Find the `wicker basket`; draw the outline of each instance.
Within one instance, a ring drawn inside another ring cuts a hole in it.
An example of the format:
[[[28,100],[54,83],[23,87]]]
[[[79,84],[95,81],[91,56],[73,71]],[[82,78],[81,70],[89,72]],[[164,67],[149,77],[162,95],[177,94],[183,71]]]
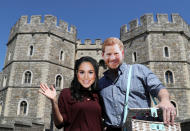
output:
[[[131,121],[132,127],[132,131],[181,131],[180,124],[181,123],[175,123],[172,127],[171,125],[167,126],[163,124],[163,122],[148,121],[133,119]],[[161,125],[161,127],[158,126]]]
[[[127,131],[181,131],[180,123],[176,122],[175,122],[173,126],[169,125],[169,126],[163,124],[162,110],[158,109],[157,112],[158,117],[152,117],[151,113],[151,109],[149,108],[132,108],[134,109],[129,109],[129,112],[127,120],[125,126],[127,127]]]

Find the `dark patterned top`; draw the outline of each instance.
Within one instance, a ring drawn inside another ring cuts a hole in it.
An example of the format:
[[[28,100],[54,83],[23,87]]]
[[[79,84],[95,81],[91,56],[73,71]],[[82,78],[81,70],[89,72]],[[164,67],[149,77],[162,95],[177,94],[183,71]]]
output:
[[[62,114],[64,121],[62,124],[57,126],[57,128],[61,128],[64,127],[64,131],[101,131],[102,127],[101,126],[101,107],[99,104],[99,98],[97,94],[93,94],[94,100],[92,100],[86,97],[84,99],[82,102],[72,99],[71,92],[69,88],[66,88],[61,91],[58,102],[59,109],[61,114]]]

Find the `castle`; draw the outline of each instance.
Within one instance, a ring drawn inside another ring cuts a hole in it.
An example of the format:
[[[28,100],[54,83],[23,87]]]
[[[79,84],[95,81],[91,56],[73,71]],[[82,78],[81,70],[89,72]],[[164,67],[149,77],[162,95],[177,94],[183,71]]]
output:
[[[90,39],[86,39],[84,43],[77,39],[77,29],[72,24],[69,29],[68,23],[60,20],[58,25],[56,16],[46,15],[43,22],[41,16],[36,15],[30,17],[30,22],[27,16],[22,16],[12,28],[10,34],[7,44],[7,52],[4,67],[0,75],[0,129],[4,131],[13,130],[17,130],[21,131],[26,129],[39,131],[44,130],[56,130],[53,126],[50,101],[42,95],[38,93],[40,83],[47,83],[47,85],[55,85],[57,91],[59,92],[60,90],[69,86],[73,76],[74,61],[83,56],[92,56],[99,62],[100,70],[100,77],[106,68],[101,55],[101,39],[96,39],[94,44]],[[146,14],[140,18],[140,22],[136,19],[130,22],[127,30],[127,25],[123,25],[120,30],[120,39],[123,41],[125,50],[125,59],[126,63],[131,64],[139,63],[147,66],[155,73],[167,88],[171,96],[171,102],[177,107],[177,119],[182,122],[190,118],[190,26],[182,19],[180,15],[176,14],[171,14],[171,21],[168,20],[168,14],[157,14],[157,20],[154,20],[153,14]]]

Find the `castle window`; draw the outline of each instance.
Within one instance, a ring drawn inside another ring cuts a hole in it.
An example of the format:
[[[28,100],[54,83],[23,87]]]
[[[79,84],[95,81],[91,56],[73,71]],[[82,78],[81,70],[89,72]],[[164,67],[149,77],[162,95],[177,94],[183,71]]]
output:
[[[171,102],[176,109],[176,103],[173,101],[171,101]]]
[[[28,105],[27,101],[23,100],[19,102],[17,114],[18,115],[24,116],[27,115],[28,111]]]
[[[3,81],[3,87],[5,87],[7,82],[7,78],[8,77],[4,76]]]
[[[165,74],[166,83],[168,84],[172,84],[174,82],[173,79],[173,75],[171,71],[166,71]]]
[[[63,79],[61,75],[57,75],[56,77],[56,81],[55,84],[56,88],[62,88],[63,86]]]
[[[164,55],[165,57],[169,57],[169,51],[168,47],[164,47]]]
[[[27,108],[27,104],[26,101],[22,101],[20,104],[20,115],[25,115],[26,113]]]
[[[136,62],[137,60],[137,53],[135,52],[133,52],[132,57],[133,62]]]
[[[29,56],[32,56],[33,54],[34,48],[32,44],[29,48]]]
[[[31,71],[26,71],[23,76],[23,82],[21,83],[30,84],[32,83],[32,75]]]
[[[64,60],[64,52],[62,50],[60,53],[59,60],[62,61]]]

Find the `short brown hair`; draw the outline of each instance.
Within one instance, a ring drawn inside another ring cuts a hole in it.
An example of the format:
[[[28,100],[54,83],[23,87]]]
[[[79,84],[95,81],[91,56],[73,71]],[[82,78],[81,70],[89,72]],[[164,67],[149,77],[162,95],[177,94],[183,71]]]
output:
[[[119,47],[122,51],[124,47],[122,41],[119,39],[115,37],[109,37],[111,38],[107,38],[103,43],[102,48],[102,52],[105,52],[105,47],[107,46],[111,46],[117,44],[118,44]]]

